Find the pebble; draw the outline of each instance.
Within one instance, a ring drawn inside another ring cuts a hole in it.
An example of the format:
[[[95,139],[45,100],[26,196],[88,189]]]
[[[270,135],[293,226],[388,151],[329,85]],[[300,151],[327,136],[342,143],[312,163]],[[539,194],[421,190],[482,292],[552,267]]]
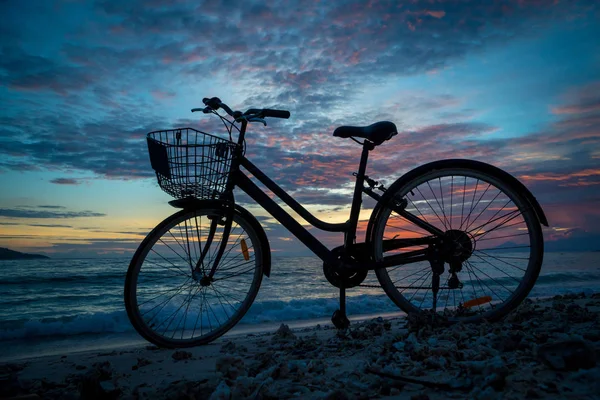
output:
[[[545,307],[528,299],[502,321],[492,323],[448,325],[444,317],[433,319],[430,315],[410,316],[406,325],[380,318],[352,324],[349,329],[333,334],[324,329],[317,337],[316,330],[295,333],[283,323],[271,338],[259,334],[253,339],[259,346],[259,352],[250,353],[235,341],[224,341],[220,349],[222,355],[215,360],[215,374],[210,382],[179,381],[161,389],[141,386],[122,395],[144,398],[162,398],[263,399],[287,398],[354,399],[400,396],[404,398],[426,399],[436,392],[436,398],[500,399],[571,398],[585,398],[587,393],[600,392],[600,368],[597,363],[596,346],[600,351],[598,314],[593,305],[584,307],[573,302],[585,298],[580,294],[555,297]],[[85,386],[87,391],[80,391],[82,397],[102,396],[120,391],[110,363],[94,363],[86,373],[60,385],[46,381],[36,381],[26,389],[48,399],[60,391],[74,393]],[[192,352],[176,351],[171,355],[175,361],[192,359]],[[0,380],[11,383],[11,372],[0,369]],[[403,382],[402,377],[424,380],[423,385]],[[150,364],[149,360],[139,357],[135,368]],[[446,388],[430,388],[427,384],[447,383]],[[371,371],[380,371],[398,378],[383,377]],[[17,390],[24,390],[25,385],[15,380]]]
[[[557,341],[541,345],[537,349],[537,355],[540,360],[555,370],[564,371],[575,371],[581,369],[587,369],[595,367],[597,362],[596,358],[595,349],[584,340],[571,340]]]
[[[225,377],[234,380],[239,376],[243,376],[248,375],[247,370],[245,366],[244,360],[240,357],[232,356],[226,356],[220,358],[216,360],[216,371],[221,373]]]
[[[281,324],[279,328],[274,334],[271,341],[275,342],[286,341],[290,341],[296,339],[296,335],[292,332],[288,325],[284,324]]]
[[[192,358],[192,353],[186,351],[178,350],[179,351],[175,351],[172,355],[172,358],[176,361],[178,361],[190,359]]]
[[[231,396],[231,390],[229,386],[223,381],[221,381],[215,390],[211,395],[209,399],[210,400],[230,400]]]

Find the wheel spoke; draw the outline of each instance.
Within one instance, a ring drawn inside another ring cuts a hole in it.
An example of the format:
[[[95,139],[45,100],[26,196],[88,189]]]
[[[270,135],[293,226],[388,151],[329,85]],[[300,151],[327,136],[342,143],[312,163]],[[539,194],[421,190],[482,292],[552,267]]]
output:
[[[135,302],[126,301],[126,307],[140,317],[132,320],[140,332],[148,332],[144,337],[158,338],[156,344],[177,347],[210,342],[230,329],[248,310],[259,286],[262,276],[261,244],[254,231],[249,229],[250,223],[235,213],[227,242],[223,241],[224,226],[217,224],[212,245],[206,248],[206,236],[213,218],[223,214],[220,210],[209,213],[201,209],[184,213],[175,214],[153,230],[152,235],[144,242],[146,247],[138,261],[133,260],[130,268],[136,268],[134,287],[130,288]],[[220,245],[224,246],[216,278],[208,284],[202,281],[206,268],[213,263]],[[191,267],[192,273],[203,251],[207,254],[196,276],[183,270]],[[242,249],[242,238],[248,243]],[[223,285],[218,284],[219,279],[224,281]],[[250,253],[250,260],[244,259]]]
[[[530,269],[540,267],[541,259],[537,250],[540,243],[536,236],[540,228],[531,206],[520,191],[510,182],[503,182],[502,178],[486,171],[464,167],[442,167],[436,168],[432,166],[431,170],[404,182],[390,198],[407,198],[408,204],[407,210],[422,220],[432,219],[439,229],[445,230],[444,245],[439,251],[445,263],[456,269],[440,277],[441,281],[437,294],[437,310],[456,310],[449,315],[458,320],[478,320],[506,314],[508,307],[514,307],[515,302],[508,299],[523,299],[534,283],[528,281]],[[433,294],[432,272],[430,267],[423,268],[417,263],[375,271],[381,285],[392,299],[407,312],[421,312],[432,306]],[[385,240],[426,235],[413,223],[386,207],[376,220],[374,228],[377,261],[384,260]],[[390,251],[399,256],[408,253],[408,248],[399,248]],[[450,285],[450,278],[455,275],[460,285]],[[427,250],[427,244],[417,247]]]

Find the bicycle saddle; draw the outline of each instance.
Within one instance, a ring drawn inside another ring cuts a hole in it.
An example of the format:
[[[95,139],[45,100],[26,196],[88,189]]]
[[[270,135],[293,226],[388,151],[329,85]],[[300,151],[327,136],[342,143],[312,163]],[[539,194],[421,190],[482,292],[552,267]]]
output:
[[[397,129],[394,123],[387,121],[381,121],[365,127],[343,126],[336,128],[333,134],[333,136],[344,138],[353,137],[357,137],[366,139],[370,141],[375,145],[379,145],[393,136],[397,134]]]

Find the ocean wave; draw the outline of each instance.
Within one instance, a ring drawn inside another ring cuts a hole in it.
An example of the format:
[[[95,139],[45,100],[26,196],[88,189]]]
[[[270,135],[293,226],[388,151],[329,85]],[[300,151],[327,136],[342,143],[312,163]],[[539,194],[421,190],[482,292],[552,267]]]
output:
[[[103,312],[58,318],[48,318],[41,320],[30,320],[8,321],[0,323],[0,340],[20,339],[38,337],[79,335],[84,334],[119,333],[134,331],[125,310],[110,312]],[[256,301],[239,324],[254,324],[277,321],[289,321],[329,317],[339,306],[339,298],[314,298],[288,301]],[[347,308],[349,314],[356,315],[399,310],[385,295],[379,296],[359,295],[348,298]],[[215,318],[222,322],[227,311],[216,307],[211,314],[213,325]],[[197,313],[191,312],[187,316],[186,328],[192,329],[193,325],[196,321]],[[165,309],[160,313],[167,317],[173,310]],[[203,315],[204,326],[209,326],[210,320]]]
[[[0,285],[15,285],[38,284],[45,284],[75,282],[92,282],[105,283],[112,279],[118,279],[120,282],[125,280],[125,272],[120,272],[116,273],[108,273],[100,274],[96,273],[83,275],[79,274],[54,276],[46,274],[42,274],[34,276],[26,276],[6,277],[0,280]]]
[[[47,318],[40,320],[22,320],[5,321],[0,323],[0,340],[25,339],[47,337],[56,337],[87,334],[117,333],[134,332],[125,310],[120,311],[91,313],[67,317],[53,318]],[[339,297],[328,297],[326,298],[315,298],[280,301],[275,300],[255,301],[246,315],[239,324],[255,324],[284,321],[305,320],[328,317],[339,307]],[[347,311],[349,315],[360,315],[393,312],[400,311],[386,295],[370,295],[362,294],[348,297],[347,304]],[[538,297],[546,297],[555,295],[582,291],[592,293],[593,289],[571,288],[559,288],[553,287],[549,290],[541,286],[536,286],[530,295]],[[221,321],[228,312],[224,309],[214,308],[211,315],[213,325],[215,318]],[[198,313],[190,312],[186,318],[186,329],[192,329]],[[203,313],[203,320],[204,326],[209,326],[210,320]],[[167,309],[161,311],[163,317],[171,314],[173,310]]]

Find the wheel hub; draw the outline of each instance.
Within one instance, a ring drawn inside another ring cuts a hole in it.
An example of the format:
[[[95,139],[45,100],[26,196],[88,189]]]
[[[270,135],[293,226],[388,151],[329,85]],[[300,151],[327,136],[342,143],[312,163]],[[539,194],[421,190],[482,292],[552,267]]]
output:
[[[213,280],[213,279],[207,276],[203,276],[200,280],[201,287],[202,286],[209,286]]]
[[[442,250],[442,254],[444,261],[448,263],[452,266],[457,266],[458,270],[453,268],[456,272],[460,269],[460,264],[468,259],[474,251],[474,241],[471,236],[471,235],[466,232],[459,230],[448,230],[444,235]]]
[[[194,270],[192,274],[192,279],[197,282],[202,286],[210,286],[213,280],[213,278],[208,277],[210,276],[205,275],[200,271]]]

